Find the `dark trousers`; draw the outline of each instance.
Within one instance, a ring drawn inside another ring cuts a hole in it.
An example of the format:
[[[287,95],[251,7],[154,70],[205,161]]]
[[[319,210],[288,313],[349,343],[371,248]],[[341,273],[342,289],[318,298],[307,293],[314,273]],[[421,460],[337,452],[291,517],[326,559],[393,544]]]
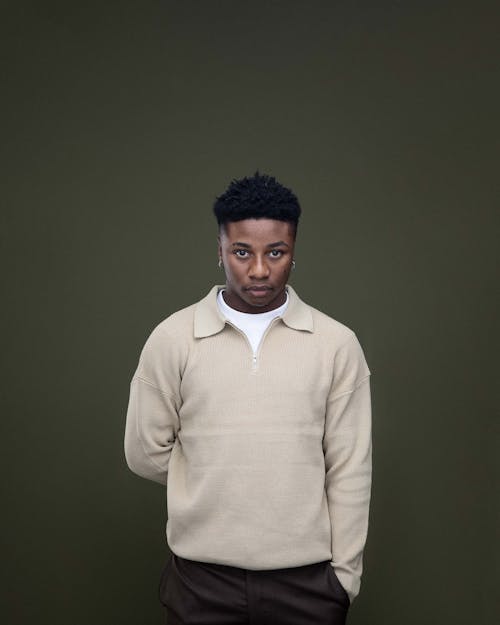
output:
[[[341,585],[329,561],[291,568],[255,571],[224,565],[187,560],[172,553],[161,575],[159,590],[160,601],[166,607],[167,625],[345,625],[349,604],[348,595]]]

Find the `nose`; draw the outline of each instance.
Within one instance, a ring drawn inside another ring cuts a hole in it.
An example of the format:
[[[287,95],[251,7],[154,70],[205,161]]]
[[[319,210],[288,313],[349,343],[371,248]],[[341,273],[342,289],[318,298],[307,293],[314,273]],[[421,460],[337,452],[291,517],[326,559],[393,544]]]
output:
[[[253,262],[250,267],[249,277],[253,279],[259,279],[261,280],[267,278],[269,275],[269,268],[264,258],[256,255]]]

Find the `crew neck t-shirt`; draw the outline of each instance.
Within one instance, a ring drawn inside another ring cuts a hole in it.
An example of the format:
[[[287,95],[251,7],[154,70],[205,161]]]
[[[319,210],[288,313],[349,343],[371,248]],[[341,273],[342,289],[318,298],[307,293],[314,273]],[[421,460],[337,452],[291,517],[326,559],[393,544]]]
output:
[[[257,352],[261,339],[272,320],[282,315],[287,307],[289,298],[287,292],[285,303],[279,307],[270,311],[261,313],[245,313],[238,311],[227,305],[223,297],[224,290],[222,289],[218,292],[217,301],[220,311],[225,318],[243,332],[248,338],[254,354]]]

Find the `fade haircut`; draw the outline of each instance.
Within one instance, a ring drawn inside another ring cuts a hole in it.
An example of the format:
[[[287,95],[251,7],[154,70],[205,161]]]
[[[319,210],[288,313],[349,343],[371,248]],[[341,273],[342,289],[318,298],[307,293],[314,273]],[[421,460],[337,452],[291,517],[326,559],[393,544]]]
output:
[[[257,171],[252,177],[245,177],[238,180],[234,179],[224,193],[216,198],[213,208],[219,227],[227,223],[249,219],[268,218],[288,222],[292,224],[295,237],[301,210],[298,200],[292,191],[281,184],[273,177],[265,174],[261,174]]]

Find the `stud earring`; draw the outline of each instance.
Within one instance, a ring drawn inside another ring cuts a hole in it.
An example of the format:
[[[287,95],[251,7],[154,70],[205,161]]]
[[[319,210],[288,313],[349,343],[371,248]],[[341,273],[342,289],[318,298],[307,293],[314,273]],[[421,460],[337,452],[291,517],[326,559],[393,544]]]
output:
[[[223,259],[219,258],[218,265],[219,268],[223,267],[222,266],[222,260]]]
[[[293,259],[291,264],[292,266],[292,270],[295,269],[296,265],[295,259],[294,261]]]

